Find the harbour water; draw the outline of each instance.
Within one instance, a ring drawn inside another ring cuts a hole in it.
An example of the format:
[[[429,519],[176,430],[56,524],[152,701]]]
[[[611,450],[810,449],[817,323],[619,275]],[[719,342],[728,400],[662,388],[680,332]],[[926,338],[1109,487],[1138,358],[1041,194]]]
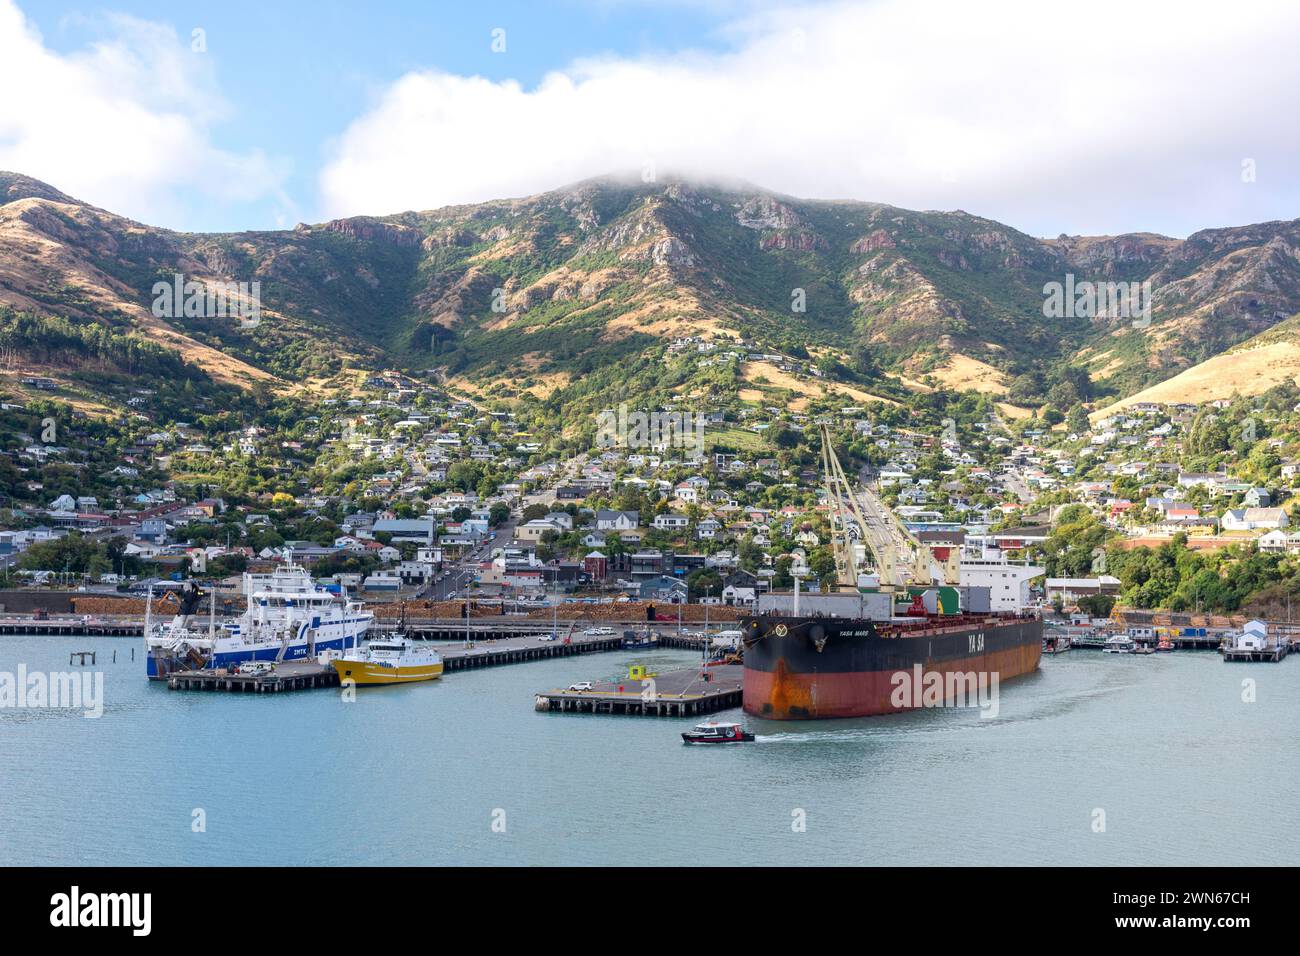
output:
[[[763,722],[727,711],[760,735],[754,744],[687,748],[678,736],[691,720],[536,713],[533,693],[579,680],[620,677],[633,660],[664,670],[694,663],[694,655],[681,651],[617,652],[453,673],[431,684],[358,690],[356,702],[343,703],[338,688],[265,696],[171,691],[144,679],[139,640],[106,638],[0,637],[0,671],[66,671],[69,650],[95,649],[104,679],[104,713],[96,720],[70,710],[0,709],[0,864],[132,865],[459,864],[657,865],[708,864],[1197,864],[1290,864],[1300,857],[1300,836],[1284,812],[1299,776],[1300,663],[1225,665],[1215,653],[1179,652],[1142,657],[1078,651],[1044,659],[1040,672],[1001,687],[999,716],[983,719],[978,709],[929,710],[889,717],[807,724]],[[1242,701],[1246,679],[1255,681],[1254,702]]]

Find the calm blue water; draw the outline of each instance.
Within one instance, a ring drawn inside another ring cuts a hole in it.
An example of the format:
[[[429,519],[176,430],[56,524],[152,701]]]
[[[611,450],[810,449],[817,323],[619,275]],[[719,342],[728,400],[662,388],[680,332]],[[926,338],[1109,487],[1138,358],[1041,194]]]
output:
[[[105,715],[93,721],[71,712],[0,710],[0,864],[838,864],[1290,864],[1300,857],[1300,835],[1284,820],[1264,821],[1291,803],[1300,760],[1291,735],[1300,723],[1300,662],[1226,665],[1215,654],[1183,652],[1142,658],[1080,651],[1045,660],[1039,674],[1002,686],[1000,718],[982,720],[976,710],[947,710],[811,725],[746,720],[760,741],[732,748],[685,747],[678,736],[691,720],[536,713],[533,693],[579,680],[621,676],[635,659],[666,669],[696,660],[686,652],[600,654],[451,674],[435,684],[359,690],[356,703],[343,704],[337,688],[268,697],[172,691],[144,680],[137,640],[0,637],[0,671],[66,669],[69,649],[96,649],[105,679]],[[1257,703],[1241,702],[1242,679],[1257,681]],[[206,812],[206,833],[191,832],[194,809]],[[1106,833],[1092,832],[1095,808],[1106,811]],[[806,813],[806,832],[791,831],[794,810]],[[496,811],[504,811],[505,833],[492,831]]]

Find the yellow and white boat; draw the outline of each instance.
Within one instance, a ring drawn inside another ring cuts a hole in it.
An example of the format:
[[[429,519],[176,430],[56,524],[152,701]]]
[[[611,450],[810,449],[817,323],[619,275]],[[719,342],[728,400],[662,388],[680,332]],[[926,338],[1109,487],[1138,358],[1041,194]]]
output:
[[[340,677],[341,683],[351,681],[358,685],[397,684],[431,680],[439,678],[444,669],[441,657],[432,647],[420,642],[412,642],[402,637],[373,640],[364,646],[347,652],[344,657],[330,661]]]

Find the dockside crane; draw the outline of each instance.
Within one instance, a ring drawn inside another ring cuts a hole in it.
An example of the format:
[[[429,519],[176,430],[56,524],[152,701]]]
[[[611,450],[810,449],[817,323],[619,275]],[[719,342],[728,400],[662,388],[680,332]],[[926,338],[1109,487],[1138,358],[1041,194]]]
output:
[[[918,539],[873,492],[863,486],[861,496],[855,492],[834,451],[828,423],[819,421],[823,478],[827,496],[838,582],[841,589],[858,589],[861,583],[855,544],[859,540],[872,557],[881,590],[893,591],[910,587],[930,587],[937,578],[944,583],[956,584],[959,580],[959,550],[954,546],[945,561],[940,562],[929,547]]]

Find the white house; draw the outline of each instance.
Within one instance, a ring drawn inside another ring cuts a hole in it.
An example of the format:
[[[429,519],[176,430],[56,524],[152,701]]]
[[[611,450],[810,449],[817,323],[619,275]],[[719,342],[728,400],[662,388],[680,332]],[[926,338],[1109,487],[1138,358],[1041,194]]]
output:
[[[698,503],[700,491],[693,485],[684,482],[679,484],[674,488],[674,492],[677,499],[683,502],[690,503]]]
[[[403,581],[396,570],[381,570],[371,574],[364,579],[363,586],[365,590],[399,590]]]
[[[612,531],[626,531],[634,529],[639,525],[639,511],[621,511],[601,510],[596,513],[595,519],[597,530]]]
[[[1221,526],[1224,530],[1243,531],[1266,529],[1270,530],[1288,527],[1288,516],[1282,508],[1246,508],[1244,509],[1231,509],[1225,512],[1221,521]]]
[[[571,531],[573,528],[573,517],[566,512],[561,511],[547,513],[543,520],[550,521],[559,528],[565,531]],[[485,534],[487,529],[485,524],[484,529]]]
[[[652,527],[659,530],[670,531],[684,530],[689,526],[690,520],[686,515],[678,513],[668,512],[657,515],[652,522]]]
[[[1241,632],[1232,637],[1232,645],[1234,649],[1245,650],[1264,650],[1267,644],[1267,626],[1263,621],[1253,620],[1246,623]]]
[[[1256,540],[1260,550],[1266,552],[1295,552],[1300,551],[1300,533],[1286,531],[1279,529],[1275,529],[1266,533]]]
[[[756,589],[752,587],[738,587],[729,585],[723,589],[721,597],[723,605],[732,606],[752,607],[756,600]]]

